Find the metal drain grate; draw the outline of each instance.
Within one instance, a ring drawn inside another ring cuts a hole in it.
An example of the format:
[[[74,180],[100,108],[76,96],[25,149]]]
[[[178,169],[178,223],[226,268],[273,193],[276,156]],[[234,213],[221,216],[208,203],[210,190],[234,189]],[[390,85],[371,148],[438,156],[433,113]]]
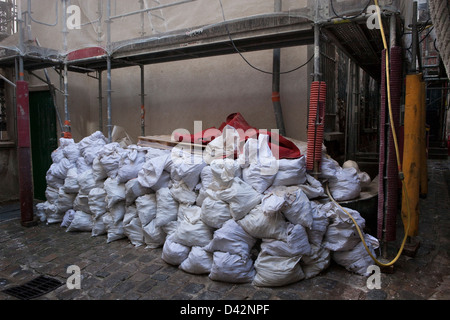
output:
[[[25,300],[33,299],[45,294],[54,290],[63,284],[63,283],[56,279],[51,278],[46,276],[40,276],[22,285],[6,289],[2,291],[2,292],[20,299]]]

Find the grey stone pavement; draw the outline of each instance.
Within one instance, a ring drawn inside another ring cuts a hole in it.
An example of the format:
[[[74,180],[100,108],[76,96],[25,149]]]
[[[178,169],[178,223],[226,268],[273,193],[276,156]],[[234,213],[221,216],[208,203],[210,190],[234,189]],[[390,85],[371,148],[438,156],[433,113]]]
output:
[[[17,204],[0,205],[0,239],[0,300],[18,300],[1,291],[24,283],[40,275],[45,275],[61,280],[64,284],[55,290],[40,297],[36,300],[177,300],[186,301],[227,300],[379,300],[450,300],[450,160],[429,160],[429,195],[420,201],[419,249],[414,257],[401,256],[390,273],[381,273],[381,289],[367,289],[367,277],[352,273],[333,263],[330,267],[316,277],[285,286],[268,288],[256,287],[251,284],[235,284],[213,281],[206,275],[192,275],[166,263],[161,258],[162,249],[147,249],[143,247],[135,247],[126,239],[106,243],[106,236],[92,237],[87,232],[67,232],[58,225],[47,225],[43,223],[28,228],[21,226]],[[65,285],[69,275],[67,269],[69,265],[78,265],[81,269],[81,289],[70,289]],[[394,258],[403,235],[402,226],[400,221],[397,243],[389,243],[389,258]]]

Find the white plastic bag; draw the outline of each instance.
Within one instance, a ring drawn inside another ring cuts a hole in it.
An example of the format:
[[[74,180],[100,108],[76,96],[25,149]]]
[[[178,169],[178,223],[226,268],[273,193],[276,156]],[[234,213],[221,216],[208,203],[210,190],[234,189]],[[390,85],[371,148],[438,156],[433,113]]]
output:
[[[80,188],[78,192],[86,195],[94,188],[102,188],[103,186],[103,181],[99,181],[95,180],[95,178],[91,169],[79,174],[78,175],[78,183]]]
[[[146,159],[138,173],[138,179],[140,183],[143,187],[151,188],[157,184],[165,176],[164,173],[171,167],[170,151],[164,150],[149,150],[145,158]]]
[[[89,196],[86,194],[78,193],[75,198],[73,202],[73,209],[76,211],[83,211],[83,212],[91,214],[90,208],[89,205]]]
[[[121,220],[117,222],[114,221],[114,218],[109,211],[102,216],[103,222],[106,227],[107,239],[107,243],[108,243],[125,238],[126,238],[126,236],[123,229],[123,220]]]
[[[326,210],[321,209],[323,205],[318,205],[314,202],[311,202],[312,209],[313,215],[313,222],[311,228],[307,228],[306,231],[308,235],[309,242],[318,246],[322,245],[323,238],[327,230],[329,223]]]
[[[59,188],[58,197],[56,204],[57,204],[57,209],[59,213],[64,213],[73,208],[73,203],[75,199],[76,195],[76,194],[71,193],[67,193],[65,192],[63,187]]]

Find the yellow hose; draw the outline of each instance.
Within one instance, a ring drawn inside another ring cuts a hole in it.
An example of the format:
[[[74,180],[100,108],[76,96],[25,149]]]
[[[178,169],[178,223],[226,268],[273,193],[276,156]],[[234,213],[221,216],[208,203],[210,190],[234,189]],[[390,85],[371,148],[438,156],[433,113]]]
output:
[[[391,102],[390,81],[390,73],[388,48],[380,11],[378,4],[378,0],[375,0],[380,28],[386,55],[386,77],[387,87],[388,105],[391,129],[393,137],[400,179],[402,183],[408,214],[407,218],[407,226],[404,226],[405,235],[400,248],[397,254],[393,260],[387,263],[383,263],[373,256],[366,243],[363,235],[357,223],[351,214],[338,203],[334,199],[331,195],[328,186],[328,182],[326,185],[326,191],[330,199],[350,217],[354,224],[366,250],[375,263],[385,267],[393,265],[400,257],[405,245],[408,235],[410,227],[410,211],[409,200],[402,170],[401,165],[399,147],[393,119]]]

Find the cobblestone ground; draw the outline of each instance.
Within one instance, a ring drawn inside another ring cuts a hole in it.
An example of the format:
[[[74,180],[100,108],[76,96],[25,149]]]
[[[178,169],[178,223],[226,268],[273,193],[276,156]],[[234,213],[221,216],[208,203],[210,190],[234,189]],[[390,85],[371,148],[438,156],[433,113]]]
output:
[[[135,247],[126,239],[106,243],[106,236],[91,237],[89,232],[67,232],[58,225],[48,225],[41,223],[34,227],[26,228],[21,226],[20,220],[16,218],[0,222],[0,291],[24,283],[40,275],[46,275],[59,279],[64,284],[55,290],[36,299],[43,300],[202,300],[336,300],[425,300],[430,299],[439,300],[450,299],[450,199],[450,160],[429,160],[429,192],[427,198],[420,200],[421,215],[419,236],[420,246],[414,258],[402,255],[394,267],[394,273],[381,273],[381,289],[367,289],[367,277],[351,273],[334,263],[319,276],[282,287],[262,288],[247,284],[229,284],[210,280],[207,275],[192,275],[166,263],[161,258],[161,249],[147,249],[143,247]],[[81,270],[81,289],[69,289],[65,284],[69,276],[66,272],[69,265],[78,265]],[[400,223],[397,243],[389,245],[389,256],[394,257],[403,234],[402,227]],[[0,292],[0,300],[18,300],[10,295]]]

